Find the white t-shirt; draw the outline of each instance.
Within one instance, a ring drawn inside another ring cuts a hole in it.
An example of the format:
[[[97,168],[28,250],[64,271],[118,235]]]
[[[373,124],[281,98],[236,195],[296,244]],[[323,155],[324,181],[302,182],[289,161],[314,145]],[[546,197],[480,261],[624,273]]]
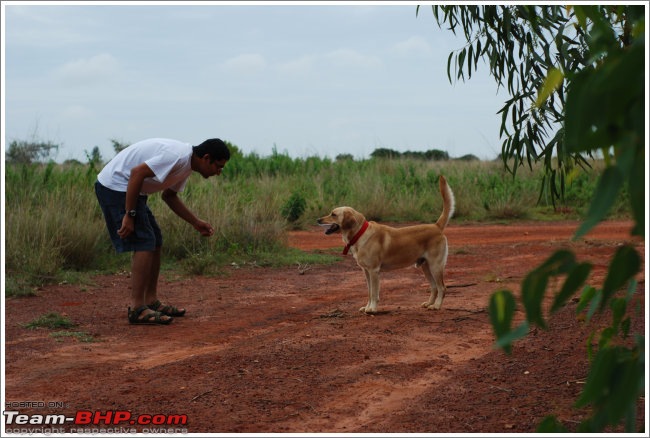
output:
[[[191,165],[192,145],[171,139],[154,138],[137,142],[120,151],[100,172],[97,177],[98,181],[104,186],[115,191],[126,192],[131,170],[142,163],[146,163],[156,175],[152,178],[145,178],[140,194],[150,194],[170,188],[176,192],[181,192],[184,188],[188,179],[192,172]]]

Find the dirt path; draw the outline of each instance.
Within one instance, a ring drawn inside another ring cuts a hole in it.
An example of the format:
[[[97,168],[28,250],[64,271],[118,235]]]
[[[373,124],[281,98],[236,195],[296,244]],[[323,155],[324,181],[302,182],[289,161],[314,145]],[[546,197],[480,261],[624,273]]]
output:
[[[449,290],[441,311],[427,311],[418,306],[428,297],[427,284],[420,270],[408,269],[382,274],[381,312],[373,317],[357,312],[367,299],[364,276],[350,256],[330,266],[310,266],[304,273],[296,266],[280,269],[227,267],[222,277],[161,281],[162,298],[188,308],[188,314],[167,327],[129,326],[126,317],[129,277],[122,275],[96,277],[94,286],[62,285],[41,289],[37,297],[7,300],[5,312],[5,409],[27,414],[64,414],[72,418],[80,411],[133,415],[116,425],[89,425],[85,428],[113,428],[115,432],[172,429],[194,433],[349,433],[477,433],[531,433],[545,415],[554,414],[572,428],[586,415],[572,407],[587,374],[586,338],[595,326],[582,323],[575,316],[575,304],[570,304],[551,319],[549,332],[536,331],[515,346],[512,356],[493,349],[493,337],[486,308],[490,294],[503,287],[518,293],[520,282],[528,271],[559,248],[571,248],[580,259],[595,264],[589,284],[601,285],[610,257],[620,243],[631,242],[644,255],[644,242],[629,239],[630,222],[606,222],[578,242],[570,241],[576,222],[508,224],[450,226],[447,231],[450,248],[446,279]],[[92,334],[97,342],[80,342],[74,337],[52,338],[48,329],[28,330],[22,325],[50,311],[64,314],[79,325],[74,330]],[[291,233],[289,244],[307,251],[341,252],[341,236],[326,236],[316,227],[312,230]],[[633,318],[634,330],[645,331],[645,278],[641,273],[637,295],[641,313]],[[187,425],[135,425],[135,417],[160,423],[187,420]],[[644,424],[644,401],[640,399],[638,422]],[[80,427],[67,423],[61,427],[67,431]]]

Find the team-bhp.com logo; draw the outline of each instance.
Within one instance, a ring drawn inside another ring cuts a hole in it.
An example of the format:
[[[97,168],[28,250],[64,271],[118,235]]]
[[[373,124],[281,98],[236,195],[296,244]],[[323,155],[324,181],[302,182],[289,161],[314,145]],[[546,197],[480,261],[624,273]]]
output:
[[[150,432],[166,432],[187,433],[187,429],[182,427],[187,425],[187,415],[175,415],[157,414],[153,415],[143,414],[135,416],[130,411],[120,410],[109,410],[105,412],[84,410],[76,412],[75,416],[68,416],[61,414],[50,414],[46,415],[34,414],[22,414],[18,411],[2,411],[5,419],[6,432],[23,432],[25,428],[44,427],[56,427],[73,425],[79,427],[69,429],[69,432],[83,432],[90,428],[111,427],[115,433],[118,428],[124,428],[128,433],[129,427],[138,426],[147,426]]]

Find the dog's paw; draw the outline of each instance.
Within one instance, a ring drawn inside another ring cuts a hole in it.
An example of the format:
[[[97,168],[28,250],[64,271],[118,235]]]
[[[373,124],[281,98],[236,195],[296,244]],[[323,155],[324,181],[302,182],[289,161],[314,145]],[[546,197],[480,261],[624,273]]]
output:
[[[441,304],[436,305],[429,302],[425,302],[420,306],[429,310],[439,310],[441,306]]]
[[[359,312],[362,312],[368,314],[373,314],[377,312],[377,310],[372,308],[368,306],[364,306],[359,309]]]

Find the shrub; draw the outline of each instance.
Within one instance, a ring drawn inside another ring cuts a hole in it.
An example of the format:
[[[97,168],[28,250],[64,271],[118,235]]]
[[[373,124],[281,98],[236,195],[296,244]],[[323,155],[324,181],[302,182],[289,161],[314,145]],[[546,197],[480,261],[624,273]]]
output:
[[[306,206],[306,201],[304,197],[298,192],[294,192],[285,203],[282,207],[281,212],[282,216],[290,222],[295,223],[301,217],[305,210]]]

